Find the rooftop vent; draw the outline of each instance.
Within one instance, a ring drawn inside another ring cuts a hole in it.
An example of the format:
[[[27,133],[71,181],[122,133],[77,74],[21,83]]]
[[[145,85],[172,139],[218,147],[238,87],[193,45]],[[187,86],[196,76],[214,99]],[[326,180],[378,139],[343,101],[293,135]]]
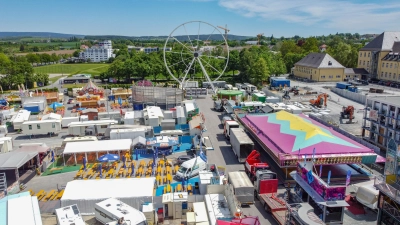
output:
[[[331,66],[332,64],[331,60],[330,62],[329,60],[328,65]]]

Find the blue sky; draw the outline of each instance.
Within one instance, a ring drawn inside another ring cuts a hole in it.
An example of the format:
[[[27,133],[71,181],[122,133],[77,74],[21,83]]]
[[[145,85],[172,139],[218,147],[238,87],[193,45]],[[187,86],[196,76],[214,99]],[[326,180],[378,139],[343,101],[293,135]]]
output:
[[[74,0],[65,1],[59,0],[0,0],[0,31],[53,32],[75,34],[100,35],[125,35],[130,36],[167,35],[177,26],[187,21],[198,20],[204,21],[216,26],[223,26],[227,24],[231,34],[250,36],[255,36],[259,33],[264,33],[267,37],[272,34],[276,37],[297,35],[304,36],[321,35],[339,32],[378,33],[399,30],[398,22],[400,18],[400,0],[389,0],[384,2],[373,0],[236,0],[116,0],[112,1]],[[191,32],[197,33],[194,28]]]

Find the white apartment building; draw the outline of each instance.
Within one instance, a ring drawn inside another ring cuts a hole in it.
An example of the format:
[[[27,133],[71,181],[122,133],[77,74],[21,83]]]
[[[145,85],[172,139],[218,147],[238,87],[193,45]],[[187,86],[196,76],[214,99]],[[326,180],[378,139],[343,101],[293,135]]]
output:
[[[154,52],[163,51],[164,49],[164,48],[154,47],[140,47],[132,46],[128,46],[128,50],[130,53],[133,49],[134,50],[138,52],[143,52],[147,54],[150,53]],[[172,51],[172,48],[171,47],[167,47],[166,49],[165,47],[165,50],[168,51]]]
[[[82,59],[86,60],[90,59],[91,62],[101,62],[106,61],[110,58],[116,56],[113,53],[111,40],[104,40],[106,41],[99,42],[97,46],[94,46],[90,48],[85,49],[85,51],[81,52],[80,53],[79,58]]]

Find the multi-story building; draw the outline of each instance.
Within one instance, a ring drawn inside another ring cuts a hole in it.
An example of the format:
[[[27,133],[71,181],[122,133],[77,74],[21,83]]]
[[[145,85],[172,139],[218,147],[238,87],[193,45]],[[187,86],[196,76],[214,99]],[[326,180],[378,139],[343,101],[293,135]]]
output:
[[[398,144],[400,144],[400,96],[393,96],[387,97],[383,96],[379,97],[368,98],[368,106],[370,110],[365,112],[363,120],[362,131],[363,138],[367,141],[371,142],[379,147],[383,150],[387,149],[388,140],[393,139]]]
[[[332,57],[326,53],[310,53],[298,62],[295,65],[293,72],[294,76],[320,82],[330,82],[343,81],[344,77],[344,73],[345,67],[338,62]]]
[[[164,50],[164,48],[154,47],[140,47],[132,46],[128,46],[128,50],[130,53],[133,49],[134,50],[137,52],[143,52],[147,54],[149,53],[156,52]],[[172,51],[172,48],[171,47],[167,47],[166,49],[165,47],[165,51]]]
[[[363,68],[369,72],[369,78],[376,78],[384,80],[393,81],[400,81],[399,76],[399,66],[400,58],[399,60],[400,46],[400,32],[384,32],[378,36],[362,48],[359,50],[358,61],[358,68]],[[366,75],[363,79],[367,79]]]
[[[90,48],[86,48],[84,52],[80,52],[79,58],[87,61],[88,59],[92,62],[101,62],[109,60],[109,58],[114,57],[116,56],[113,53],[111,40],[105,40],[107,41],[99,42],[97,46],[94,46]]]

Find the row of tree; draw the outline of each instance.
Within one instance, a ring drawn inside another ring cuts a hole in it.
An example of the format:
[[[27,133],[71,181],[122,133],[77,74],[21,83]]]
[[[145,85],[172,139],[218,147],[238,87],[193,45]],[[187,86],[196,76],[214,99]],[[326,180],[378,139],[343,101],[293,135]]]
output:
[[[8,56],[3,53],[0,53],[0,72],[1,76],[0,81],[1,88],[4,90],[14,90],[18,89],[18,85],[23,85],[29,88],[33,88],[34,82],[41,82],[44,86],[48,85],[49,79],[48,74],[36,73],[35,74],[32,66],[25,57],[18,57],[18,60],[14,59],[10,59]]]

